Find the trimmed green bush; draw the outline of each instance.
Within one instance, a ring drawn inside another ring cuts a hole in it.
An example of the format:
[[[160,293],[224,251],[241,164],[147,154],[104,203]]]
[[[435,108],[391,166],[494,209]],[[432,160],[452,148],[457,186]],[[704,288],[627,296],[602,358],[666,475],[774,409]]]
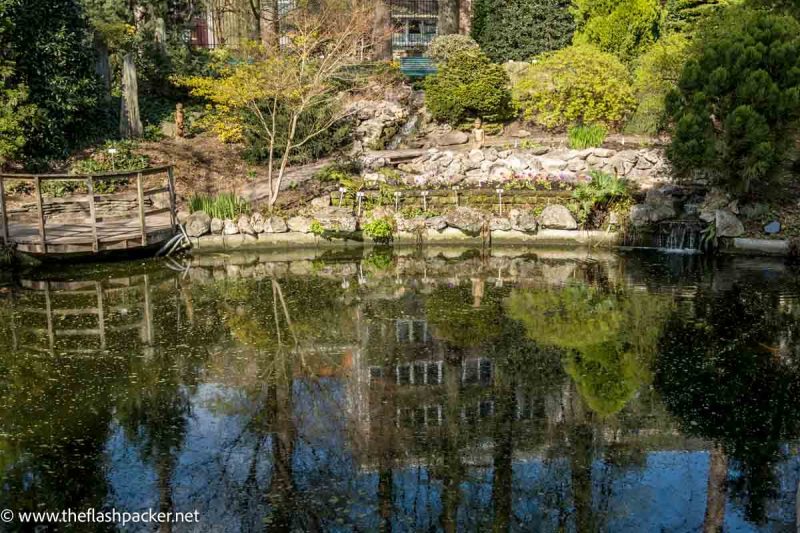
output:
[[[692,178],[700,174],[735,195],[763,196],[781,176],[781,167],[793,146],[800,113],[800,23],[792,17],[745,9],[730,10],[718,24],[708,26],[697,39],[697,53],[684,67],[677,89],[668,94],[667,110],[674,125],[672,141],[666,152],[678,177]]]
[[[589,45],[575,45],[568,48],[541,56],[527,71],[513,88],[514,98],[523,112],[524,118],[547,128],[563,128],[570,124],[602,124],[612,129],[621,125],[633,109],[635,102],[627,69],[616,57]]]
[[[660,0],[574,0],[572,11],[576,21],[575,44],[591,44],[606,52],[612,53],[624,62],[628,63],[633,61],[658,39],[660,31],[660,23],[663,15]]]
[[[606,128],[600,125],[577,125],[572,127],[568,131],[568,139],[569,147],[573,149],[582,149],[601,146],[605,139],[607,134]]]
[[[480,45],[482,49],[494,62],[523,61],[545,52],[560,49],[569,45],[572,39],[575,25],[574,20],[569,10],[571,0],[476,0],[473,4],[472,36]]]
[[[441,64],[437,73],[427,78],[425,82],[425,102],[428,110],[435,120],[458,124],[467,119],[479,117],[489,122],[500,121],[510,118],[513,114],[511,95],[508,87],[509,79],[502,66],[492,63],[486,55],[479,51],[459,52]]]
[[[434,38],[428,47],[426,55],[435,63],[444,63],[451,57],[463,52],[478,52],[480,48],[477,42],[470,36],[458,34],[451,34],[447,35],[441,35]]]

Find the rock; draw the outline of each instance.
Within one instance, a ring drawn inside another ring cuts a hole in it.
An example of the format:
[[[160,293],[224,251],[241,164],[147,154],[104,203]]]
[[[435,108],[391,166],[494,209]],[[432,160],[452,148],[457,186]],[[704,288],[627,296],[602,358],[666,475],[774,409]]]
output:
[[[197,211],[189,216],[184,224],[188,237],[199,237],[209,232],[210,231],[211,219],[209,215],[202,211]]]
[[[288,227],[286,222],[283,218],[279,217],[272,216],[264,220],[263,224],[263,228],[265,233],[283,233],[288,231]]]
[[[433,230],[440,231],[444,230],[447,226],[447,219],[443,216],[436,216],[426,219],[425,224],[426,227]]]
[[[532,155],[537,156],[541,156],[546,154],[551,150],[547,147],[545,146],[535,146],[529,150]]]
[[[528,168],[529,163],[516,156],[512,155],[504,161],[505,165],[510,168],[515,172],[521,172]]]
[[[250,221],[253,231],[257,234],[264,233],[264,221],[263,217],[260,213],[256,213],[251,216]]]
[[[744,227],[740,220],[730,211],[726,209],[717,209],[715,212],[716,236],[719,237],[740,237],[744,232]]]
[[[649,217],[651,222],[660,222],[660,221],[676,217],[677,213],[673,206],[667,205],[660,205],[654,206],[650,205],[650,212]]]
[[[306,233],[310,233],[310,228],[313,221],[311,218],[302,216],[296,216],[290,217],[287,221],[287,225],[289,229],[294,232]]]
[[[629,219],[634,227],[642,227],[648,225],[650,222],[650,216],[651,210],[650,206],[643,204],[637,204],[632,206],[629,215]]]
[[[465,144],[469,141],[469,135],[465,132],[455,130],[448,133],[444,134],[440,136],[435,139],[435,144],[438,146],[449,146]]]
[[[574,172],[579,172],[587,170],[587,165],[585,160],[579,158],[575,158],[568,161],[567,166],[567,170]]]
[[[476,165],[480,165],[484,161],[485,157],[483,151],[479,149],[474,149],[469,152],[468,157],[469,161]]]
[[[764,232],[769,235],[777,234],[781,231],[782,227],[780,222],[776,220],[769,223],[764,226]]]
[[[504,165],[498,163],[494,163],[489,170],[489,174],[488,179],[491,181],[504,181],[512,178],[514,174],[512,170]]]
[[[467,207],[459,207],[444,216],[448,226],[459,229],[468,234],[476,235],[480,233],[484,224],[484,215],[482,211]]]
[[[331,205],[331,200],[330,195],[324,195],[311,200],[310,205],[314,209],[323,208],[327,207]]]
[[[566,168],[567,162],[561,159],[556,159],[547,157],[549,158],[541,158],[539,162],[543,170],[548,173],[555,173]]]
[[[539,218],[539,222],[543,228],[564,229],[573,230],[578,228],[577,223],[568,209],[561,205],[550,205],[543,210]]]
[[[674,200],[669,188],[651,188],[646,192],[645,203],[653,207],[665,206],[674,207]]]
[[[615,155],[614,150],[603,148],[593,148],[592,153],[595,157],[602,158],[609,158]]]
[[[225,219],[223,222],[223,235],[234,235],[239,233],[239,229],[236,223],[229,219]]]
[[[327,230],[347,233],[356,231],[357,227],[357,220],[349,208],[327,207],[314,213],[314,218]]]
[[[398,213],[395,219],[397,231],[413,233],[420,231],[426,227],[426,219],[422,216],[417,216],[410,218],[405,218]]]
[[[739,208],[740,214],[746,218],[753,218],[763,216],[768,214],[770,210],[768,205],[764,203],[752,203],[750,204],[745,204]]]
[[[484,156],[487,161],[491,161],[492,162],[496,161],[499,157],[498,151],[495,148],[491,147],[484,151]]]
[[[249,235],[257,235],[253,228],[250,222],[250,216],[243,214],[238,217],[237,226],[239,233]]]
[[[535,233],[538,227],[538,223],[535,216],[530,211],[522,211],[518,209],[512,209],[509,214],[509,216],[513,230],[515,230],[530,233]]]
[[[224,220],[217,218],[212,218],[210,226],[211,233],[217,235],[221,235],[223,231],[224,227]]]
[[[498,230],[503,231],[509,231],[512,227],[511,221],[507,218],[503,217],[492,217],[490,220],[490,230],[494,231]]]
[[[706,194],[701,211],[713,211],[723,208],[730,203],[731,200],[728,194],[718,188],[713,188]]]
[[[515,131],[511,135],[512,137],[519,138],[526,138],[531,136],[532,134],[528,131],[523,129]]]

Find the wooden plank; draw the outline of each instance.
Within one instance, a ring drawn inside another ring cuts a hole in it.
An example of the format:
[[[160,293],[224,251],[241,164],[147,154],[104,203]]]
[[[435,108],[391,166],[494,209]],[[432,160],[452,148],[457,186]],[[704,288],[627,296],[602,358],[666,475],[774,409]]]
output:
[[[88,191],[91,222],[93,245],[93,251],[96,252],[99,250],[99,243],[97,231],[97,222],[93,180],[90,176],[86,181]]]
[[[170,223],[173,235],[177,230],[176,196],[176,195],[173,166],[169,166],[167,173],[168,175],[168,182],[170,210]]]
[[[142,174],[138,173],[136,178],[137,180],[137,190],[138,202],[139,216],[141,235],[141,242],[142,246],[146,246],[147,244],[146,221],[144,202],[143,187]]]
[[[156,188],[152,189],[149,189],[144,191],[144,196],[152,196],[157,194],[166,193],[170,193],[170,189],[168,185],[163,187]]]
[[[36,175],[35,184],[35,190],[38,218],[38,225],[41,247],[42,245],[42,253],[47,253],[47,248],[44,216],[43,211],[41,189],[41,178]]]
[[[146,176],[163,172],[168,171],[171,165],[160,165],[162,166],[150,167],[133,172],[129,171],[122,171],[76,175],[70,174],[54,174],[42,175],[26,174],[0,173],[0,177],[11,179],[34,180],[38,178],[45,180],[55,180],[82,181],[89,177],[99,180],[113,179],[125,177],[131,178],[139,174]]]
[[[2,218],[1,222],[3,226],[3,233],[2,231],[4,245],[9,243],[9,238],[8,219],[6,205],[5,201],[4,178],[0,175],[0,210]]]
[[[172,212],[171,207],[163,207],[165,208],[160,208],[152,210],[146,211],[146,215],[155,215],[159,214],[170,213]]]

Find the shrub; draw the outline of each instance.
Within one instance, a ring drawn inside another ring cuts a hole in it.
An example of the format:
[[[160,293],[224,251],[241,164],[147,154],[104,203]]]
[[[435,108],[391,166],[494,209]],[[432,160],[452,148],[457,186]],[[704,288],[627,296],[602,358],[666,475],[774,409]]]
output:
[[[637,134],[655,135],[665,127],[665,99],[667,94],[675,88],[688,55],[688,41],[686,37],[680,34],[674,34],[662,39],[637,61],[633,86],[637,102],[636,110],[625,128],[627,132]]]
[[[363,230],[366,235],[375,241],[380,244],[389,244],[393,238],[393,226],[392,221],[386,218],[379,218],[370,221],[364,225]]]
[[[313,177],[322,182],[341,183],[344,181],[350,180],[361,172],[361,163],[356,159],[349,159],[342,161],[338,161],[325,166],[315,173]]]
[[[614,56],[587,45],[575,45],[563,50],[543,55],[530,67],[522,78],[513,88],[514,96],[526,119],[530,120],[547,128],[560,128],[572,123],[600,123],[612,128],[620,125],[633,108],[634,100],[627,71],[624,65]]]
[[[13,160],[24,146],[26,141],[25,132],[25,124],[33,115],[36,107],[27,103],[28,91],[24,85],[12,83],[13,69],[11,65],[5,65],[0,61],[0,169],[8,160]]]
[[[626,63],[633,61],[658,39],[659,33],[659,25],[662,18],[662,10],[659,0],[575,0],[573,10],[576,23],[575,44],[591,44],[606,52],[612,53]]]
[[[601,125],[578,125],[571,127],[568,131],[569,148],[580,150],[591,147],[596,147],[601,146],[605,139],[608,131]]]
[[[235,220],[239,215],[249,213],[251,209],[247,201],[230,193],[221,193],[214,196],[200,194],[192,196],[189,201],[190,212],[202,211],[214,218]]]
[[[487,55],[495,62],[522,61],[548,51],[560,49],[571,44],[574,28],[574,20],[569,11],[570,0],[476,0],[473,5],[472,35]]]
[[[508,77],[501,66],[493,63],[481,51],[457,53],[441,65],[437,73],[427,78],[425,82],[425,99],[426,105],[434,119],[454,124],[458,124],[468,118],[480,117],[487,121],[501,121],[511,117],[513,111],[510,92],[508,88]]]
[[[431,42],[427,50],[427,56],[436,63],[445,63],[449,58],[454,56],[463,52],[478,52],[480,48],[477,42],[470,36],[458,34],[436,36]]]
[[[585,222],[593,211],[599,206],[603,206],[607,207],[613,204],[629,198],[629,194],[626,183],[624,180],[606,173],[597,171],[590,172],[591,180],[587,182],[583,182],[578,184],[573,191],[573,196],[579,203],[578,216],[581,222]]]
[[[756,195],[767,191],[767,185],[778,178],[780,168],[794,141],[793,135],[800,116],[800,23],[791,17],[744,9],[731,10],[717,25],[710,25],[697,39],[697,55],[688,61],[682,73],[677,89],[670,92],[667,99],[667,109],[675,129],[667,153],[678,177],[691,178],[699,174],[710,177],[713,183],[736,195]]]
[[[721,9],[736,3],[739,0],[667,0],[666,7],[665,27],[668,32],[692,32],[705,20],[711,17],[718,15]]]

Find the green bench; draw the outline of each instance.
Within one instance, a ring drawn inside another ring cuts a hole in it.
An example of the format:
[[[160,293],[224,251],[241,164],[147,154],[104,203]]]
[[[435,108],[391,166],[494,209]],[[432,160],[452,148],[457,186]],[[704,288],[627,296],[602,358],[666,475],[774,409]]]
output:
[[[410,78],[423,78],[431,74],[435,74],[437,70],[430,58],[424,57],[408,57],[400,59],[400,71]]]

